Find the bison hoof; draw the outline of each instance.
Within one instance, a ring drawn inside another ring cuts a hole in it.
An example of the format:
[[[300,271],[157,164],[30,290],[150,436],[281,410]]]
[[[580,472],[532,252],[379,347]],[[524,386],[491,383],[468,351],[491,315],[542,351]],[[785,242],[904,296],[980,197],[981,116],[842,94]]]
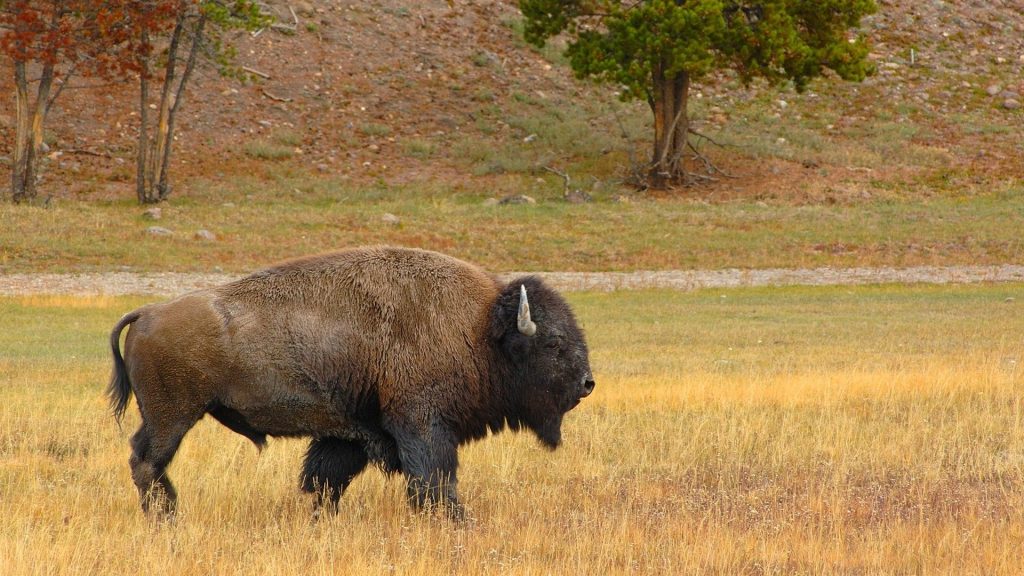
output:
[[[443,507],[447,518],[452,521],[461,523],[467,520],[466,512],[464,507],[461,503],[455,502],[450,502],[443,505]]]

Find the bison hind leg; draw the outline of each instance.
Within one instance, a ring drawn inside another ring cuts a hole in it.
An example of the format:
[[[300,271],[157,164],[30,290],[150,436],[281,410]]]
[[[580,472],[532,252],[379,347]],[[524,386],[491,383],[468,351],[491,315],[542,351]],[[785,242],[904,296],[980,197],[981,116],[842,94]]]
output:
[[[172,518],[176,508],[177,492],[166,473],[166,469],[178,448],[187,428],[179,433],[160,434],[154,433],[144,422],[131,439],[132,453],[129,460],[133,480],[139,492],[141,506],[147,515]]]
[[[335,512],[341,496],[354,477],[364,470],[369,460],[367,453],[361,445],[355,441],[331,437],[313,439],[306,452],[300,479],[301,489],[306,492],[318,494],[317,505],[317,514],[325,507]]]

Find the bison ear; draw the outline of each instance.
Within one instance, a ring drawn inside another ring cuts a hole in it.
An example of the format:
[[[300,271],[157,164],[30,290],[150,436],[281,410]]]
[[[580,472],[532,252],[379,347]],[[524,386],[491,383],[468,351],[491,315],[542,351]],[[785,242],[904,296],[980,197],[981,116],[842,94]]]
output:
[[[537,326],[531,319],[529,304],[525,285],[521,285],[517,325],[519,332],[527,336],[533,336],[536,332]]]

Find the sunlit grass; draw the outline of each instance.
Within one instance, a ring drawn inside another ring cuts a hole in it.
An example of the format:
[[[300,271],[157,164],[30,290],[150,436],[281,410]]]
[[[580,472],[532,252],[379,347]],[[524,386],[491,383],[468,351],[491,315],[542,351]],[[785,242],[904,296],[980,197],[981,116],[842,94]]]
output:
[[[182,500],[175,524],[152,524],[139,512],[127,465],[127,437],[138,419],[131,406],[124,431],[117,430],[102,394],[109,368],[106,333],[121,314],[142,303],[143,299],[50,297],[0,299],[0,518],[0,553],[4,574],[381,574],[603,574],[607,573],[832,574],[1017,574],[1024,535],[1024,318],[1020,285],[960,287],[806,288],[574,294],[570,298],[588,334],[598,387],[594,395],[566,417],[564,447],[549,453],[528,435],[501,434],[461,449],[461,490],[472,520],[463,526],[407,509],[401,482],[370,470],[354,482],[336,518],[311,522],[309,500],[296,489],[303,442],[274,439],[264,451],[207,419],[190,433],[170,470]]]
[[[545,173],[548,179],[503,190],[491,187],[453,190],[439,187],[355,187],[336,181],[309,180],[298,174],[273,183],[242,179],[230,184],[199,184],[194,191],[165,204],[159,225],[175,232],[170,236],[154,236],[145,231],[155,223],[142,217],[142,209],[131,202],[66,204],[59,202],[49,208],[0,204],[0,272],[66,272],[123,269],[143,271],[251,271],[280,259],[358,245],[384,243],[439,250],[478,263],[491,270],[566,270],[589,271],[846,266],[892,266],[1018,263],[1024,259],[1024,238],[1019,233],[1024,207],[1024,187],[1009,185],[978,196],[807,206],[747,202],[709,204],[683,199],[641,199],[628,203],[613,203],[611,191],[596,193],[594,203],[578,205],[564,201],[562,178]],[[537,198],[538,205],[492,206],[484,200],[512,193],[526,193]],[[215,242],[195,238],[196,231],[212,230]],[[396,226],[381,220],[387,212],[400,218]]]

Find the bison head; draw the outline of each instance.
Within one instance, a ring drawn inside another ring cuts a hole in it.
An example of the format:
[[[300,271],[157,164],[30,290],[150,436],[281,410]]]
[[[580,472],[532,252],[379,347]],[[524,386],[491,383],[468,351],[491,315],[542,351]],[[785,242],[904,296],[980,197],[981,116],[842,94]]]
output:
[[[543,444],[552,449],[560,445],[562,417],[593,391],[595,384],[591,370],[586,342],[570,308],[563,298],[534,277],[527,277],[512,282],[504,289],[495,305],[493,333],[507,369],[503,371],[511,381],[503,384],[511,391],[510,406],[512,413],[508,419],[511,427],[525,426],[534,432]]]

